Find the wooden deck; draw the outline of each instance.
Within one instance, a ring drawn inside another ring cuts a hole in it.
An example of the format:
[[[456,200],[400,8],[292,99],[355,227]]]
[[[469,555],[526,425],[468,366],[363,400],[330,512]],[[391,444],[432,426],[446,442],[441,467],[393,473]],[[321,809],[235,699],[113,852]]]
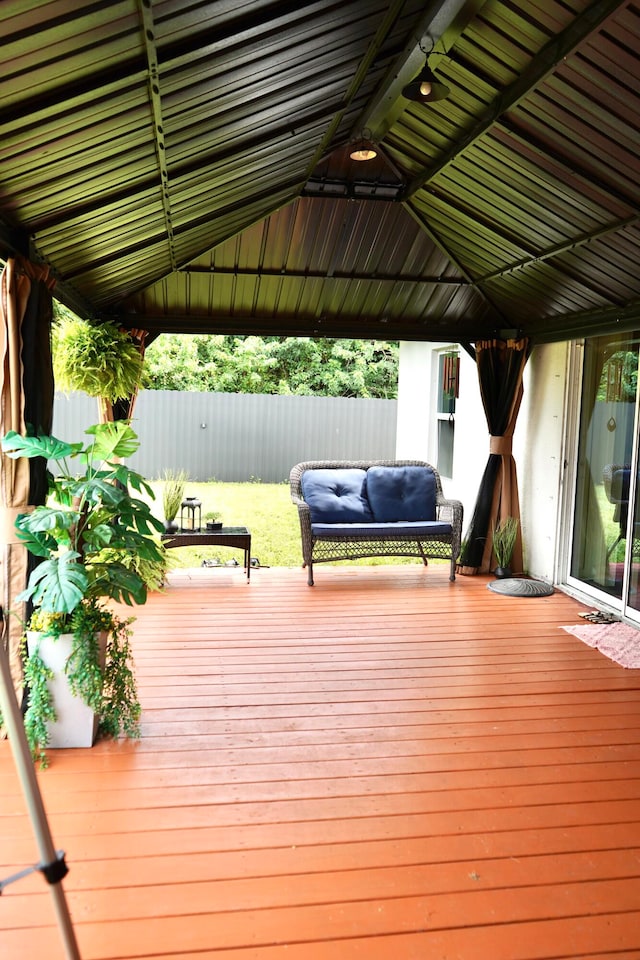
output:
[[[544,958],[627,960],[640,958],[640,671],[624,670],[558,627],[580,621],[581,605],[559,592],[548,598],[513,599],[493,594],[484,578],[447,579],[447,565],[432,566],[319,568],[313,589],[301,570],[257,569],[248,585],[241,569],[221,568],[174,575],[171,587],[139,611],[134,644],[143,710],[143,738],[137,743],[100,743],[91,750],[57,751],[41,782],[56,847],[65,849],[71,871],[64,883],[83,960],[537,960]],[[0,899],[0,957],[4,960],[61,960],[63,953],[49,890],[39,874],[9,887]],[[0,744],[0,875],[5,876],[38,858],[7,742]]]

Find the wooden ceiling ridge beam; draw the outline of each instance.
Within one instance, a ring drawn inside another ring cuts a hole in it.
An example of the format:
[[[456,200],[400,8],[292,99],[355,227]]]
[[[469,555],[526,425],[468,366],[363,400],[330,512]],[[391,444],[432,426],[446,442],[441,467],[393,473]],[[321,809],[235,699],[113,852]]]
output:
[[[461,136],[432,166],[426,167],[409,183],[405,199],[410,197],[454,162],[465,151],[471,147],[490,130],[505,113],[512,109],[555,69],[556,65],[568,56],[622,6],[626,6],[629,0],[596,0],[576,17],[568,27],[545,44],[516,81],[502,90],[466,133]]]
[[[393,322],[360,318],[279,316],[275,317],[195,315],[183,313],[148,315],[119,313],[117,319],[125,329],[143,328],[151,333],[206,334],[319,337],[334,339],[369,339],[387,341],[396,339],[450,343],[455,342],[467,342],[493,336],[495,325],[491,323],[481,330],[475,329],[472,320],[461,323],[458,330],[453,331],[451,326],[442,327],[436,323],[430,325],[429,321],[401,321]]]
[[[445,53],[487,0],[432,0],[426,7],[401,52],[390,67],[375,93],[354,125],[354,132],[369,129],[375,141],[381,141],[408,104],[401,94],[402,89],[424,66],[425,54],[422,48],[423,38],[428,35],[433,44],[440,44]]]
[[[470,281],[460,278],[436,276],[430,277],[415,275],[382,274],[378,273],[365,274],[356,272],[344,272],[336,271],[330,274],[324,271],[307,270],[269,269],[260,268],[253,270],[234,267],[211,267],[195,265],[180,268],[179,272],[187,274],[205,274],[214,276],[230,276],[240,278],[259,279],[263,278],[290,279],[303,279],[337,280],[352,281],[362,283],[404,283],[434,285],[468,286]]]
[[[476,283],[480,284],[498,279],[537,263],[542,262],[566,252],[631,226],[640,222],[640,214],[635,214],[629,217],[616,219],[592,231],[580,234],[560,243],[551,246],[540,253],[523,258],[518,261],[500,269],[476,278]]]
[[[160,179],[160,189],[168,249],[172,269],[176,269],[177,262],[169,187],[169,177],[165,146],[164,123],[162,111],[158,57],[155,39],[155,27],[151,3],[147,0],[137,0],[148,69],[148,90],[153,124],[152,137],[154,144]]]
[[[366,53],[362,59],[349,87],[345,94],[341,107],[336,111],[310,161],[305,172],[304,183],[311,177],[316,167],[330,150],[334,136],[348,108],[355,98],[367,75],[387,36],[403,9],[406,0],[394,0],[390,3],[385,17],[376,32],[375,36],[370,43]]]

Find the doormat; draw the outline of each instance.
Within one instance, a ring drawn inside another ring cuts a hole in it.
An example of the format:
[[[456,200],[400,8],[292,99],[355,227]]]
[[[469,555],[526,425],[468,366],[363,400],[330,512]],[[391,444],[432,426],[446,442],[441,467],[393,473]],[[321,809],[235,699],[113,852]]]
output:
[[[602,624],[594,623],[565,626],[561,628],[573,635],[591,647],[597,649],[604,655],[615,662],[627,668],[640,668],[640,630],[626,623],[617,622]]]
[[[554,594],[554,587],[543,581],[525,578],[506,578],[493,580],[487,584],[488,588],[495,592],[505,596],[526,597],[545,597]]]

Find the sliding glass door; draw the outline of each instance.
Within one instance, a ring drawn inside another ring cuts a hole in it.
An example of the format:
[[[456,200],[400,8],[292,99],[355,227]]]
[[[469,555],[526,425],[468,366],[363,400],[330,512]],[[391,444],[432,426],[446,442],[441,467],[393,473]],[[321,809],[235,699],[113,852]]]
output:
[[[640,501],[637,477],[637,438],[638,336],[630,334],[589,340],[585,346],[576,492],[570,576],[610,597],[613,605],[622,607],[627,603],[635,609],[640,609],[640,572],[638,550],[640,543],[635,539],[636,519],[639,515]]]

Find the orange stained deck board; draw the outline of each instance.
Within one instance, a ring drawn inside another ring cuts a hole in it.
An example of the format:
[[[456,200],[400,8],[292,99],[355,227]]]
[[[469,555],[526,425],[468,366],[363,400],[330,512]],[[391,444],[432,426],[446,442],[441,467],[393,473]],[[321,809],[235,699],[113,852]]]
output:
[[[143,737],[138,743],[100,743],[91,750],[54,751],[50,770],[38,774],[56,846],[65,849],[71,871],[63,883],[84,960],[334,960],[523,960],[640,958],[640,672],[622,669],[559,628],[579,621],[583,605],[559,592],[548,598],[505,598],[488,591],[486,578],[460,578],[450,585],[445,564],[428,566],[322,568],[310,589],[302,570],[256,569],[249,585],[239,570],[217,569],[173,575],[170,587],[136,612],[134,643],[143,713]],[[0,899],[0,956],[3,960],[64,959],[49,892],[39,874],[8,888]],[[0,877],[38,859],[7,742],[0,744]]]

